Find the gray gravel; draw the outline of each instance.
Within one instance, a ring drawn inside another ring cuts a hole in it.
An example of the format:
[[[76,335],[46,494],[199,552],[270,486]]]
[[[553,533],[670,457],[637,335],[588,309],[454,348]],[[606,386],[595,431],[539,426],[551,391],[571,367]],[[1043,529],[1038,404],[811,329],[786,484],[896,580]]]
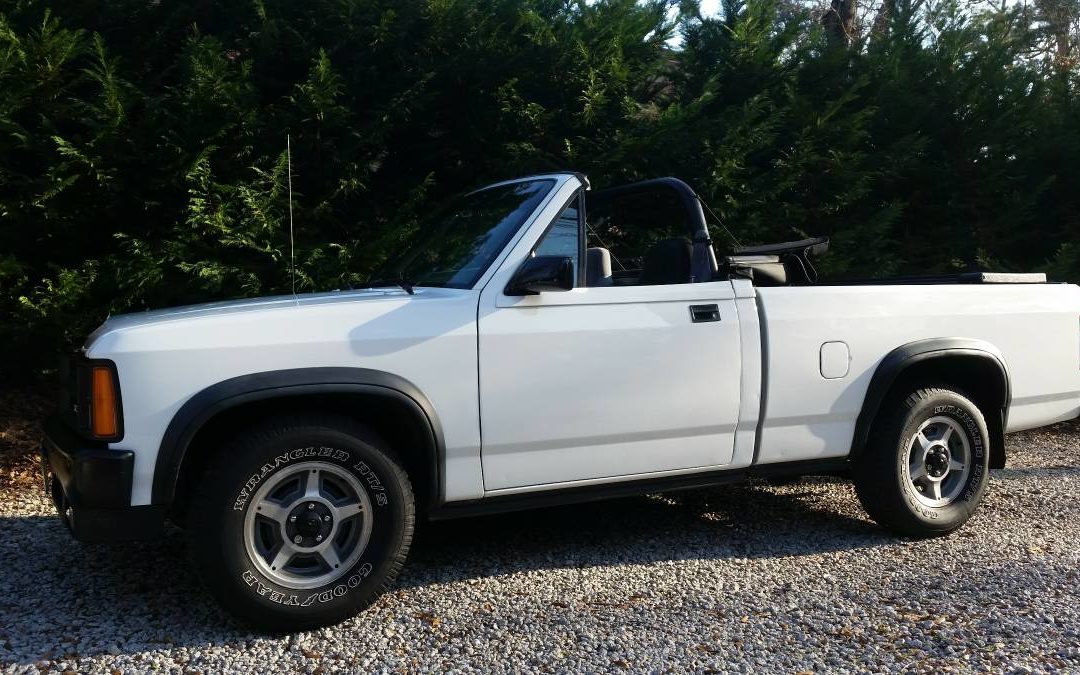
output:
[[[1080,671],[1080,428],[1074,425],[1010,437],[1010,469],[994,472],[989,498],[966,528],[946,539],[912,542],[889,535],[865,518],[848,483],[816,478],[785,487],[754,485],[624,500],[424,526],[396,588],[364,614],[337,627],[280,638],[260,636],[232,623],[198,588],[184,564],[182,539],[174,533],[159,543],[109,547],[71,542],[42,495],[28,489],[0,492],[0,662],[6,672],[286,671],[309,672],[405,670],[440,671],[708,671]]]

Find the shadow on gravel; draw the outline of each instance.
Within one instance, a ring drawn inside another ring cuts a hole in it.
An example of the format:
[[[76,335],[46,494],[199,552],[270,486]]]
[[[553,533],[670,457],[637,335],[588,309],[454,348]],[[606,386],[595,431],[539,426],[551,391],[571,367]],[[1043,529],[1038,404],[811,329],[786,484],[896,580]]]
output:
[[[805,483],[777,489],[761,488],[750,485],[721,487],[651,496],[604,501],[492,516],[421,524],[417,531],[409,561],[397,584],[406,587],[540,569],[642,564],[671,560],[740,558],[749,559],[799,556],[891,545],[900,541],[867,519],[856,518],[839,512],[834,501],[837,489],[851,489],[842,484],[828,485]]]
[[[419,524],[410,558],[396,585],[400,589],[534,570],[647,564],[661,561],[784,558],[894,546],[902,542],[863,517],[849,483],[811,480],[783,487],[732,486],[600,502],[462,520]],[[0,518],[0,565],[0,661],[31,663],[39,659],[56,659],[230,643],[242,645],[262,637],[234,623],[203,591],[187,564],[183,537],[175,529],[158,542],[115,545],[75,544],[56,517]],[[64,640],[56,643],[58,629]]]
[[[421,524],[398,584],[399,589],[527,570],[635,564],[669,560],[780,557],[881,546],[897,542],[873,524],[838,512],[834,499],[840,486],[813,484],[775,488],[733,486],[667,495],[624,499],[472,519]],[[56,517],[0,518],[3,573],[0,581],[0,662],[13,658],[20,662],[225,643],[243,643],[259,636],[233,622],[200,587],[186,560],[183,537],[175,529],[158,542],[111,545],[76,544]],[[54,636],[59,626],[65,641],[58,644],[44,636]],[[170,626],[167,634],[151,626]],[[103,634],[113,636],[110,642],[100,642]]]

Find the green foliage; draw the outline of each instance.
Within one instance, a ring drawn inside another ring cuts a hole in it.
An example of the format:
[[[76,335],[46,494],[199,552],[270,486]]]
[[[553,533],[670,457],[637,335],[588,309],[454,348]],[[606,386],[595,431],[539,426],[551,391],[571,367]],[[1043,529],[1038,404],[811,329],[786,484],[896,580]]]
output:
[[[355,0],[83,3],[11,0],[0,11],[0,338],[24,375],[48,365],[53,353],[73,346],[109,313],[224,298],[291,291],[285,138],[291,136],[298,292],[355,285],[392,253],[421,214],[455,193],[490,181],[536,171],[572,168],[588,172],[595,186],[659,175],[679,175],[698,189],[729,230],[745,243],[827,233],[835,243],[823,271],[836,277],[946,271],[983,264],[1006,270],[1045,269],[1059,279],[1080,280],[1080,104],[1072,35],[1046,59],[1046,27],[1015,9],[974,14],[948,2],[933,5],[887,0],[870,37],[838,49],[802,5],[776,0],[725,0],[720,17],[701,19],[694,2],[615,0]]]

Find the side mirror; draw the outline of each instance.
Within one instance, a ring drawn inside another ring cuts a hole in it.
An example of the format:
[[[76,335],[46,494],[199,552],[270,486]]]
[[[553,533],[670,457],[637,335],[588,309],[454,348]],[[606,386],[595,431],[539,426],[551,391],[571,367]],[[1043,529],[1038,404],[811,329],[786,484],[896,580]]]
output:
[[[532,295],[550,291],[567,291],[574,288],[574,270],[573,259],[569,257],[553,256],[534,256],[526,260],[519,268],[507,286],[505,291],[506,295]]]

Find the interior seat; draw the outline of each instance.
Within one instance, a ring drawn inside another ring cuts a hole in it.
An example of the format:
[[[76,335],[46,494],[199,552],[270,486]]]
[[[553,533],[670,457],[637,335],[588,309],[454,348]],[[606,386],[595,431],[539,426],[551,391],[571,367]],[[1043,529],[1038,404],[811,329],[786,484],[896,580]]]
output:
[[[687,238],[677,237],[662,240],[658,242],[649,250],[644,259],[638,285],[655,285],[682,284],[692,282],[692,244]]]
[[[612,286],[613,282],[610,253],[608,249],[599,247],[591,247],[586,250],[586,287],[595,287]]]

